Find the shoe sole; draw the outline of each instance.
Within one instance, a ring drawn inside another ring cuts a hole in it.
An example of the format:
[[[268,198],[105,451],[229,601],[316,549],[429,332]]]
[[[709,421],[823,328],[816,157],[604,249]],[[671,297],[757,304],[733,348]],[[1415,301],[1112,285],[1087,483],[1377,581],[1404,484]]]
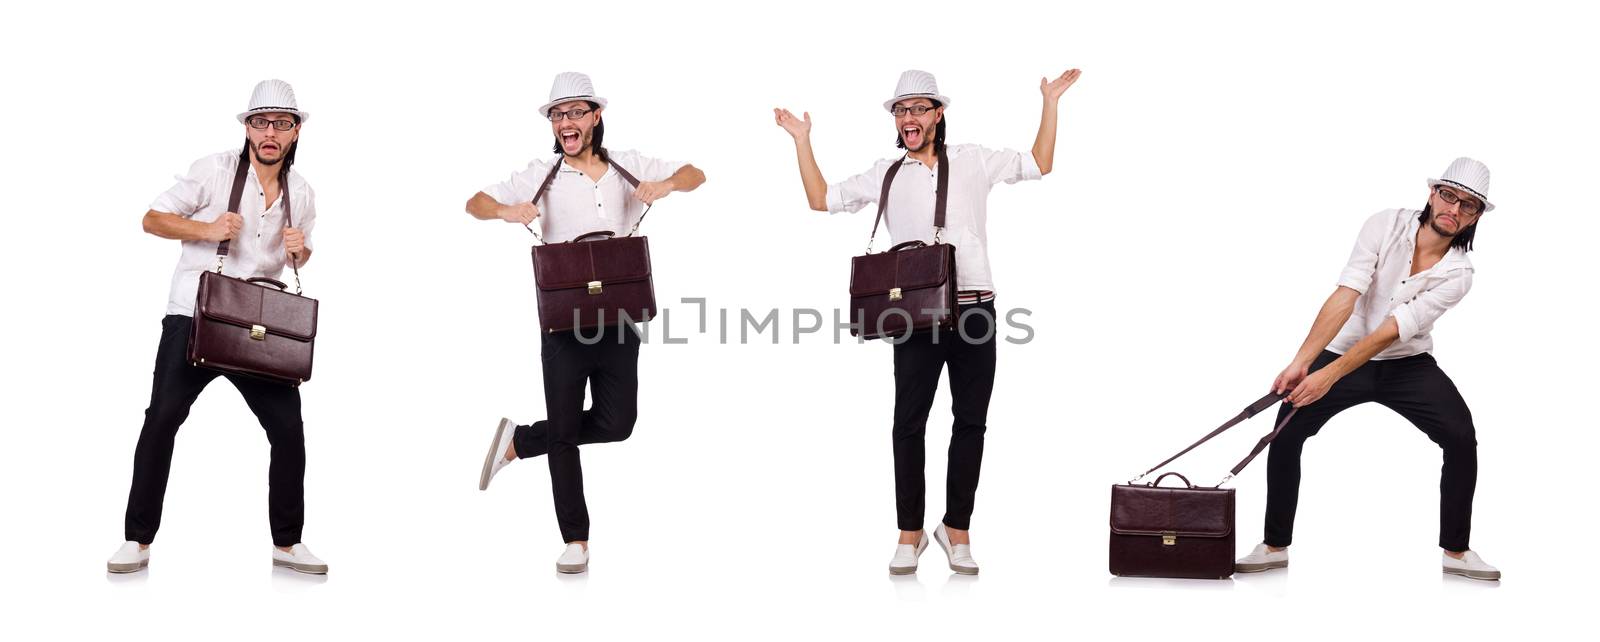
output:
[[[565,564],[557,563],[556,567],[558,572],[564,574],[579,574],[587,572],[587,562],[580,564]]]
[[[1251,563],[1252,564],[1235,564],[1234,571],[1238,573],[1256,573],[1274,569],[1287,568],[1289,564],[1287,560],[1279,562]]]
[[[107,563],[107,570],[111,573],[123,574],[137,572],[145,569],[148,564],[148,560],[143,560],[136,563]]]
[[[1443,573],[1457,576],[1466,577],[1470,579],[1486,581],[1499,581],[1501,577],[1500,571],[1477,571],[1466,569],[1461,569],[1443,568]]]
[[[503,457],[503,451],[500,447],[502,438],[509,425],[514,431],[514,424],[508,419],[503,418],[498,425],[488,453],[484,462],[480,475],[480,491],[486,490],[490,482],[496,457]]]
[[[302,564],[274,559],[273,566],[289,568],[298,572],[308,574],[324,575],[328,573],[328,565],[318,565]]]
[[[933,539],[940,545],[941,549],[945,552],[950,570],[958,574],[965,575],[977,575],[980,570],[976,567],[964,567],[955,565],[952,558],[952,547],[944,538],[937,536],[942,530],[936,528],[933,534]]]

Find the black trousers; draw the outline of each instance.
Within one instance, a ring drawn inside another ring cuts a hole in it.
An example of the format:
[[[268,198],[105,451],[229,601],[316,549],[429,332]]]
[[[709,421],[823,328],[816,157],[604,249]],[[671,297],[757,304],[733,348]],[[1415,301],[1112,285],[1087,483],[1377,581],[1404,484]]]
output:
[[[228,379],[243,397],[264,428],[270,445],[269,486],[269,521],[274,545],[286,547],[300,542],[304,519],[303,481],[306,462],[299,390],[295,387],[190,365],[187,359],[187,347],[192,321],[190,316],[168,315],[162,320],[162,332],[155,364],[150,402],[135,451],[133,473],[125,517],[125,540],[151,544],[160,524],[176,434],[203,388],[220,375]]]
[[[922,529],[925,509],[925,425],[944,366],[949,366],[954,420],[947,465],[946,511],[942,521],[947,527],[968,530],[978,484],[986,429],[986,417],[994,382],[996,362],[996,327],[993,301],[958,307],[959,330],[935,330],[916,333],[894,346],[895,399],[893,437],[897,519],[900,530],[912,531]]]
[[[1331,417],[1346,409],[1367,402],[1378,402],[1403,416],[1443,449],[1440,489],[1440,521],[1439,546],[1450,551],[1468,551],[1477,469],[1475,430],[1468,407],[1455,386],[1428,353],[1398,359],[1367,362],[1333,385],[1323,398],[1301,409],[1270,446],[1268,461],[1268,492],[1264,543],[1273,546],[1290,546],[1297,505],[1301,454],[1305,440],[1316,434]],[[1312,372],[1334,361],[1339,355],[1325,350],[1313,363]],[[1279,421],[1287,409],[1280,409]]]
[[[628,325],[602,329],[549,333],[543,336],[541,353],[547,420],[517,427],[512,442],[519,459],[547,455],[556,517],[565,542],[588,541],[590,524],[583,488],[583,479],[578,446],[587,444],[620,441],[630,437],[637,417],[637,373],[640,338]],[[592,407],[584,409],[586,385],[592,394]]]

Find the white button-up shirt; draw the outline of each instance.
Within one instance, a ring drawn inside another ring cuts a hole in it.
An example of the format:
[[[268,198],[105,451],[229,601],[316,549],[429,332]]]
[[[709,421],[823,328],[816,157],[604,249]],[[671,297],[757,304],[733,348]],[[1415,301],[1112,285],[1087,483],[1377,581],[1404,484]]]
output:
[[[993,185],[1041,178],[1041,173],[1031,154],[1008,150],[993,150],[977,145],[966,144],[947,146],[949,169],[946,226],[939,239],[955,246],[957,290],[994,290],[987,250],[987,196]],[[937,179],[936,170],[908,157],[879,160],[870,170],[828,186],[826,200],[829,213],[856,212],[880,198],[883,179],[892,163],[903,163],[891,187],[884,218],[893,244],[914,240],[933,243]]]
[[[264,202],[264,191],[252,166],[243,187],[238,212],[243,220],[242,228],[232,243],[223,265],[223,274],[238,278],[266,277],[278,279],[289,261],[284,248],[282,198],[285,193],[292,199],[293,226],[303,232],[307,249],[312,249],[312,231],[316,217],[313,189],[297,172],[291,169],[286,188],[281,185],[279,198],[269,205]],[[148,208],[202,222],[213,222],[226,212],[240,149],[205,156],[194,162],[186,175],[176,177],[177,183],[155,199]],[[171,281],[167,314],[193,316],[200,272],[215,269],[217,262],[217,242],[195,240],[182,242],[181,255]]]
[[[1338,285],[1361,292],[1352,315],[1327,349],[1342,355],[1360,340],[1378,329],[1387,318],[1394,317],[1400,330],[1398,339],[1373,358],[1380,360],[1406,357],[1432,351],[1431,329],[1436,320],[1465,296],[1472,285],[1473,269],[1464,249],[1452,248],[1433,266],[1412,276],[1411,270],[1420,223],[1418,210],[1397,209],[1379,212],[1366,220]]]
[[[542,237],[546,243],[566,242],[589,232],[609,230],[620,236],[627,234],[643,213],[646,206],[632,196],[634,188],[609,165],[599,181],[592,180],[583,172],[567,165],[563,157],[560,169],[540,202],[535,204],[541,214],[536,221],[541,227]],[[530,162],[527,168],[511,175],[508,180],[482,188],[484,193],[504,206],[531,201],[557,159],[550,158]],[[642,182],[662,181],[673,175],[685,162],[660,160],[643,156],[634,150],[607,151],[612,160]]]

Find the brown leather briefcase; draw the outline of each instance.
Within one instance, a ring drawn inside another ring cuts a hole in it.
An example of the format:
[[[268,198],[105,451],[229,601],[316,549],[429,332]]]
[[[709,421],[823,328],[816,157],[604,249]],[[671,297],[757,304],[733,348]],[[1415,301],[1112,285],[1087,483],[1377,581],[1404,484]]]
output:
[[[936,328],[949,329],[954,326],[956,310],[956,267],[954,246],[938,242],[945,223],[948,179],[948,161],[943,150],[938,149],[934,245],[928,245],[921,241],[908,241],[895,245],[888,252],[873,254],[871,248],[878,228],[885,214],[891,184],[903,162],[896,162],[890,166],[883,180],[873,232],[865,255],[853,257],[850,282],[852,335],[868,339],[900,336],[908,333]]]
[[[1223,579],[1233,575],[1235,550],[1235,490],[1220,487],[1243,470],[1280,432],[1297,411],[1293,408],[1216,487],[1197,487],[1181,474],[1169,471],[1146,485],[1134,483],[1210,439],[1278,402],[1283,397],[1270,393],[1252,404],[1238,415],[1192,445],[1131,481],[1112,486],[1110,522],[1109,565],[1113,575],[1174,578]],[[1161,487],[1160,482],[1168,476],[1174,476],[1183,481],[1184,487]]]
[[[296,277],[296,292],[290,294],[282,282],[262,277],[239,279],[221,274],[223,259],[228,255],[230,242],[225,240],[218,244],[218,263],[216,271],[201,273],[187,351],[191,364],[231,373],[238,373],[295,386],[311,378],[319,301],[301,295],[296,256],[289,261]],[[248,159],[241,158],[235,175],[227,212],[237,212],[248,168]],[[292,227],[291,198],[287,184],[281,186],[285,227]]]
[[[564,243],[538,245],[531,248],[541,328],[547,333],[618,325],[627,322],[651,321],[656,312],[649,249],[646,237],[634,235],[649,209],[648,205],[627,236],[618,238],[611,230],[590,232]],[[559,158],[532,200],[537,203],[549,188],[561,166]],[[619,165],[607,159],[613,169],[636,189],[640,182]]]

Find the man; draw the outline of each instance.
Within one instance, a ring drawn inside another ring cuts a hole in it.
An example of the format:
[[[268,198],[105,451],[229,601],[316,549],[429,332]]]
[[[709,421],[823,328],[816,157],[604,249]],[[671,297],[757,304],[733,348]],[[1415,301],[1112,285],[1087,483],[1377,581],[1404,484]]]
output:
[[[786,109],[774,109],[776,123],[794,137],[802,180],[810,208],[817,211],[854,212],[878,200],[888,168],[899,163],[898,179],[892,182],[884,216],[894,244],[914,240],[934,242],[935,189],[938,171],[948,170],[947,222],[938,240],[955,246],[958,299],[958,333],[930,331],[913,334],[894,345],[895,400],[893,438],[897,517],[900,535],[889,573],[899,575],[914,573],[927,542],[923,532],[925,425],[943,367],[950,369],[954,422],[948,461],[946,513],[932,535],[944,550],[953,572],[974,575],[979,569],[970,552],[969,524],[978,483],[988,408],[995,375],[995,297],[986,247],[986,196],[994,184],[1038,179],[1052,170],[1060,97],[1081,75],[1075,68],[1053,80],[1041,79],[1042,113],[1031,155],[970,145],[945,146],[946,112],[952,101],[939,92],[933,74],[912,69],[901,74],[894,96],[883,104],[892,116],[903,157],[880,160],[869,170],[838,183],[827,184],[815,160],[810,138],[810,113],[799,119]],[[937,167],[940,158],[948,159],[949,168]]]
[[[1268,462],[1268,492],[1264,542],[1235,564],[1238,572],[1255,572],[1286,567],[1298,497],[1301,448],[1335,414],[1365,402],[1377,402],[1399,413],[1442,448],[1439,545],[1443,550],[1443,572],[1483,580],[1498,580],[1501,574],[1468,547],[1477,468],[1475,431],[1469,410],[1459,391],[1432,358],[1431,329],[1438,318],[1461,300],[1471,288],[1473,268],[1467,256],[1481,216],[1494,208],[1487,195],[1491,173],[1481,161],[1458,157],[1439,179],[1428,180],[1428,200],[1422,211],[1399,209],[1380,212],[1367,219],[1334,293],[1326,300],[1299,352],[1273,383],[1273,389],[1300,410],[1271,445]]]
[[[675,191],[692,191],[704,182],[704,174],[690,164],[653,159],[630,150],[613,152],[603,147],[605,99],[596,95],[591,80],[582,73],[567,72],[556,75],[548,101],[538,111],[550,121],[558,159],[532,161],[524,170],[475,194],[466,204],[466,211],[480,220],[500,220],[526,226],[538,220],[546,243],[565,242],[592,231],[610,230],[624,236],[641,220],[645,207]],[[640,338],[629,325],[615,325],[599,331],[569,331],[543,334],[541,351],[547,419],[530,425],[516,425],[508,419],[500,419],[480,476],[480,490],[486,489],[494,474],[515,459],[547,455],[557,518],[566,547],[556,563],[559,573],[581,573],[588,569],[589,518],[583,492],[578,445],[620,441],[630,436],[636,419],[637,367]],[[556,172],[540,203],[531,202],[552,171]],[[583,409],[586,384],[592,391],[592,407]],[[624,173],[641,181],[635,189],[624,179]],[[529,319],[528,327],[538,332],[538,323]]]
[[[159,527],[175,436],[200,392],[220,374],[237,388],[266,431],[271,449],[269,504],[273,564],[306,573],[325,574],[329,568],[301,542],[304,514],[303,486],[305,457],[300,393],[296,387],[196,366],[186,359],[200,273],[219,266],[223,274],[239,278],[278,277],[289,260],[303,267],[312,254],[311,234],[316,216],[313,190],[298,172],[291,172],[299,135],[308,114],[298,109],[292,86],[280,80],[266,80],[256,85],[247,110],[237,115],[247,137],[243,149],[206,156],[193,163],[187,175],[155,200],[143,220],[143,229],[154,236],[182,241],[182,253],[173,277],[154,370],[151,399],[135,452],[133,474],[125,519],[125,543],[108,562],[108,572],[123,573],[146,569],[150,556],[149,547]],[[226,211],[238,163],[249,163],[238,212]],[[219,260],[218,243],[232,241],[226,260]],[[284,200],[288,199],[294,227],[286,227]]]

